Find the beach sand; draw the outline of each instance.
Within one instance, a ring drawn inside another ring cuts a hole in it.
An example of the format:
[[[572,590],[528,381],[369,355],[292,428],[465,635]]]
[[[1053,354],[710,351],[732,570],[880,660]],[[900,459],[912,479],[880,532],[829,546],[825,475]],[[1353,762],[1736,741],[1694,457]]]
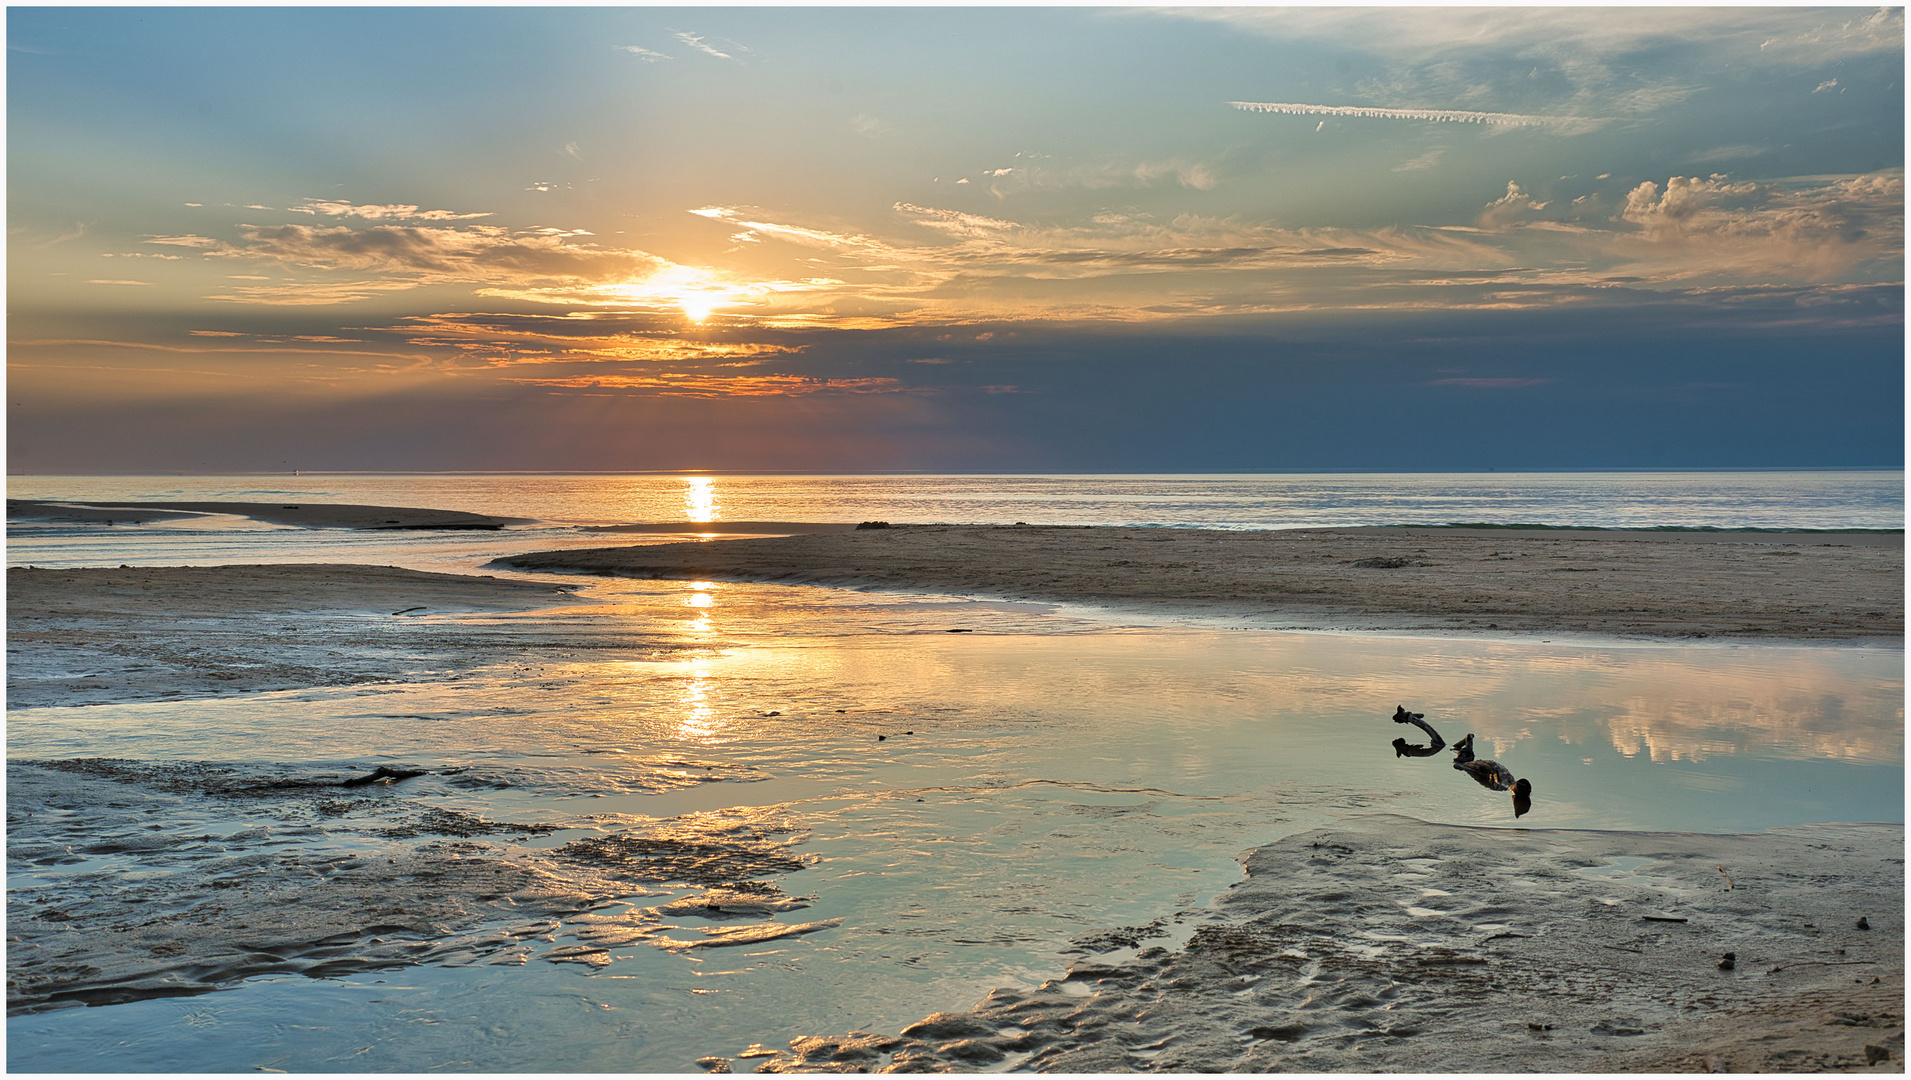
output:
[[[789,1049],[707,1061],[717,1071],[754,1066],[756,1071],[1339,1072],[1904,1071],[1903,830],[1899,825],[1806,826],[1745,836],[1466,828],[1374,814],[1263,846],[1245,857],[1247,876],[1198,917],[1183,948],[1148,947],[1167,927],[1133,927],[1124,957],[1078,963],[1066,977],[1027,991],[998,991],[966,1013],[937,1013],[893,1035],[859,1032],[794,1039]]]
[[[1901,643],[1904,623],[1904,566],[1902,533],[1781,533],[1421,528],[1405,527],[1257,532],[1106,527],[934,525],[735,541],[537,552],[499,560],[499,565],[526,570],[895,589],[1021,600],[1072,601],[1162,610],[1248,616],[1265,628],[1585,633],[1674,639],[1711,637]]]
[[[1803,826],[1744,836],[1461,828],[1380,815],[1286,838],[1245,856],[1247,876],[1210,908],[1112,934],[1065,978],[887,1033],[814,1034],[783,1048],[711,1047],[710,1070],[1377,1071],[1903,1070],[1903,826]],[[88,760],[9,763],[9,858],[17,867],[130,857],[144,868],[137,889],[111,878],[18,895],[8,922],[11,1009],[199,993],[272,971],[323,974],[408,963],[610,963],[615,944],[680,948],[684,924],[722,946],[827,928],[777,916],[793,903],[759,884],[804,863],[772,807],[722,812],[720,827],[593,820],[494,822],[430,816],[432,793],[487,780],[448,771],[341,793],[338,773]],[[1902,628],[1902,536],[1874,534],[1566,534],[1346,529],[1270,535],[1138,529],[934,526],[522,556],[513,565],[604,573],[822,583],[1264,615],[1279,625],[1899,642]],[[647,646],[641,627],[468,626],[460,618],[569,605],[552,585],[358,566],[9,570],[9,708],[144,700],[386,679],[429,679],[587,633],[636,651]],[[643,882],[691,882],[742,902],[745,926],[701,925],[641,900]],[[551,828],[578,828],[589,841],[551,850],[524,841]],[[382,862],[362,857],[368,838],[411,844]],[[295,876],[251,876],[264,860],[297,860]],[[737,868],[723,881],[689,876],[711,862]],[[588,944],[548,947],[560,925]],[[226,834],[235,815],[263,825]]]

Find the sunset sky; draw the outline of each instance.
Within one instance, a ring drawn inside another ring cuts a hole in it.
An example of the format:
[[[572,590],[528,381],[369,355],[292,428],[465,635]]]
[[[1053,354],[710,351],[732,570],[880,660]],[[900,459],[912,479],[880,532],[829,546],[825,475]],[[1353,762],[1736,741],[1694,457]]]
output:
[[[1901,465],[1904,440],[1904,22],[1902,9],[307,8],[14,8],[8,10],[9,470],[20,472],[612,469],[1112,471]]]

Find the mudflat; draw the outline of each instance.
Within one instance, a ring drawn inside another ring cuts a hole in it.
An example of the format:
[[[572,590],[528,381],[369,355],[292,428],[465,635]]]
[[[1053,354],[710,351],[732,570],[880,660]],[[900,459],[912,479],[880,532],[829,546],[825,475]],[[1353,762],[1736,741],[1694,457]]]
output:
[[[8,707],[92,704],[430,677],[491,659],[502,649],[533,647],[540,632],[511,633],[443,621],[447,617],[548,608],[570,603],[570,592],[540,583],[359,565],[259,565],[255,566],[44,569],[16,567],[7,570]]]
[[[267,523],[299,527],[371,530],[494,530],[529,520],[446,510],[324,503],[273,503],[213,501],[181,501],[81,502],[9,499],[7,505],[8,520],[36,521],[63,524],[135,524],[222,514],[236,515]]]
[[[523,570],[881,588],[1029,600],[1070,601],[1252,616],[1268,628],[1572,632],[1668,639],[1709,637],[1895,643],[1904,637],[1903,533],[1524,529],[1407,527],[1240,531],[1084,526],[910,525],[776,538],[535,552],[499,560],[500,565]]]
[[[1465,828],[1373,814],[1260,847],[1245,857],[1246,876],[1205,911],[1128,929],[1122,953],[1077,963],[1067,976],[1030,990],[998,990],[968,1012],[935,1013],[893,1035],[859,1032],[798,1038],[757,1065],[757,1071],[965,1071],[979,1067],[1045,1072],[1443,1072],[1904,1071],[1903,832],[1902,825],[1803,826],[1750,835]],[[1148,945],[1184,922],[1194,924],[1178,950]]]

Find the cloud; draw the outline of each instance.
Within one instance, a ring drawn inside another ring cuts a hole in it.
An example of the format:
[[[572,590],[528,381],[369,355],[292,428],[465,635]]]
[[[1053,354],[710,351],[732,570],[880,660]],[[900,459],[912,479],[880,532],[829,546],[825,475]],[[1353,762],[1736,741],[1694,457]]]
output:
[[[980,177],[987,182],[990,193],[998,198],[1028,190],[1053,191],[1073,189],[1104,189],[1124,187],[1149,187],[1168,179],[1185,188],[1209,190],[1221,183],[1221,168],[1218,163],[1177,157],[1128,162],[1058,165],[1038,161],[1043,155],[1018,155],[1030,160],[980,171]],[[962,178],[956,184],[968,184],[970,179]]]
[[[248,244],[227,248],[221,254],[269,259],[296,266],[333,270],[371,271],[414,276],[414,282],[601,282],[648,278],[672,264],[642,251],[605,248],[536,230],[514,232],[495,226],[442,227],[391,225],[325,227],[292,224],[273,226],[241,226],[239,231]]]
[[[687,46],[717,58],[729,60],[735,60],[734,56],[719,50],[706,42],[704,38],[694,33],[686,32],[676,32],[675,37]]]
[[[1017,223],[951,210],[924,207],[904,202],[893,203],[893,209],[914,219],[915,224],[934,229],[953,235],[971,237],[992,235],[1021,228]]]
[[[1312,104],[1232,101],[1228,105],[1243,111],[1298,116],[1317,115],[1341,118],[1385,119],[1480,124],[1495,127],[1525,127],[1546,129],[1559,134],[1579,134],[1597,130],[1611,121],[1603,118],[1572,116],[1549,116],[1463,110],[1356,106],[1336,106]]]
[[[1903,9],[1760,8],[1527,6],[1483,8],[1421,7],[1181,8],[1149,9],[1151,15],[1218,21],[1256,35],[1357,60],[1360,76],[1347,88],[1369,101],[1436,103],[1455,110],[1501,111],[1517,115],[1565,114],[1626,120],[1657,116],[1702,90],[1741,83],[1749,74],[1792,75],[1847,61],[1888,59],[1904,50]]]
[[[406,280],[357,280],[340,282],[293,283],[262,286],[238,286],[225,293],[209,295],[207,299],[224,302],[280,306],[320,306],[364,301],[388,292],[408,290],[417,286],[418,282]]]
[[[999,319],[1097,320],[1132,323],[1195,316],[1334,310],[1506,309],[1577,303],[1616,303],[1620,294],[1751,285],[1827,286],[1901,279],[1903,174],[1893,173],[1750,182],[1715,174],[1626,184],[1610,179],[1571,199],[1508,180],[1504,192],[1480,192],[1473,221],[1352,228],[1279,226],[1238,216],[1164,215],[1103,209],[1084,217],[1043,220],[908,202],[894,202],[889,223],[854,227],[748,207],[706,206],[688,211],[711,222],[709,264],[690,265],[601,240],[580,229],[366,217],[358,204],[339,222],[240,226],[232,243],[195,235],[150,237],[148,243],[194,247],[202,256],[276,263],[290,279],[229,286],[214,299],[267,306],[355,303],[404,289],[462,287],[480,297],[629,319],[618,327],[496,322],[502,317],[410,328],[414,342],[490,363],[759,363],[781,350],[730,335],[743,332],[973,323]]]
[[[1818,84],[1812,92],[1814,94],[1828,92],[1836,89],[1839,85],[1839,79],[1833,78]]]
[[[513,378],[505,381],[529,385],[577,389],[611,389],[646,393],[659,396],[709,398],[725,397],[804,396],[819,394],[881,394],[910,392],[911,388],[893,378],[829,378],[787,375],[716,376],[691,373],[663,373],[651,375],[595,375],[560,378]]]
[[[1444,155],[1445,149],[1436,147],[1392,169],[1393,172],[1403,172],[1420,171],[1436,167]]]
[[[213,238],[189,234],[172,236],[148,236],[142,239],[144,243],[207,249],[224,248],[224,242]]]
[[[292,212],[338,217],[351,216],[371,220],[404,220],[449,221],[469,220],[493,216],[488,212],[464,213],[442,210],[420,210],[419,206],[406,204],[354,204],[345,201],[308,198],[301,203],[286,209]]]
[[[1766,148],[1753,145],[1734,145],[1716,147],[1683,157],[1683,161],[1688,164],[1707,164],[1718,162],[1740,161],[1766,153]]]
[[[1902,172],[1894,172],[1800,182],[1734,182],[1716,174],[1708,178],[1671,176],[1663,188],[1649,180],[1630,190],[1616,220],[1634,229],[1615,238],[1611,249],[1666,278],[1740,278],[1762,283],[1834,281],[1867,265],[1901,271],[1904,239]]]
[[[156,283],[136,280],[106,279],[88,279],[86,283],[98,285],[131,286],[150,286]]]
[[[1699,224],[1697,219],[1702,212],[1718,206],[1728,197],[1755,194],[1759,187],[1752,183],[1727,183],[1717,177],[1707,180],[1694,177],[1672,176],[1668,180],[1662,196],[1657,184],[1651,181],[1642,182],[1630,192],[1620,215],[1621,219],[1657,232],[1682,231],[1690,224]],[[1705,227],[1717,227],[1716,221]]]
[[[1530,213],[1544,210],[1550,203],[1532,200],[1522,191],[1516,182],[1509,181],[1504,195],[1485,207],[1479,219],[1481,226],[1490,228],[1503,225],[1528,217]]]
[[[619,46],[618,49],[633,55],[647,63],[673,60],[670,56],[634,45]]]
[[[412,363],[430,360],[424,355],[362,350],[348,350],[246,345],[230,348],[221,348],[198,344],[180,346],[147,341],[127,341],[92,339],[41,339],[8,342],[10,347],[82,347],[90,349],[104,348],[203,356],[215,354],[251,355],[258,354],[286,354],[302,356],[351,356],[377,358],[383,360],[402,360]],[[191,332],[198,336],[253,336],[238,334],[218,335],[202,332]]]
[[[451,313],[406,317],[401,325],[377,329],[403,335],[410,345],[449,348],[491,366],[570,363],[683,363],[713,361],[729,366],[758,363],[802,351],[802,346],[707,336],[700,339],[683,338],[682,318],[665,319],[643,313],[605,313],[549,315],[506,313]]]
[[[1679,49],[1704,52],[1729,63],[1755,57],[1807,65],[1839,58],[1903,50],[1904,9],[1647,7],[1629,8],[1525,6],[1471,9],[1446,7],[1174,8],[1156,13],[1225,22],[1251,32],[1287,40],[1331,40],[1384,54],[1444,61],[1456,54],[1496,52],[1532,57],[1578,54],[1595,64],[1610,65],[1649,51]]]

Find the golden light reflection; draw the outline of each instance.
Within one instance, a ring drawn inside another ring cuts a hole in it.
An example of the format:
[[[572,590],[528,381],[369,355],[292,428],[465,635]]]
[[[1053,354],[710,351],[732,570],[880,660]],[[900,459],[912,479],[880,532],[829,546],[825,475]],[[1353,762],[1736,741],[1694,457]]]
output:
[[[695,613],[687,626],[691,633],[700,636],[707,636],[715,632],[710,612],[715,608],[715,592],[718,587],[714,582],[691,582],[686,585],[691,591],[684,601],[685,606],[691,609]]]
[[[720,509],[714,487],[714,479],[707,477],[685,477],[686,489],[684,498],[685,504],[686,520],[693,522],[714,522]]]
[[[720,727],[714,709],[709,703],[711,685],[708,668],[700,665],[692,668],[680,694],[680,702],[684,711],[676,732],[678,737],[694,741],[705,742],[713,741]]]

